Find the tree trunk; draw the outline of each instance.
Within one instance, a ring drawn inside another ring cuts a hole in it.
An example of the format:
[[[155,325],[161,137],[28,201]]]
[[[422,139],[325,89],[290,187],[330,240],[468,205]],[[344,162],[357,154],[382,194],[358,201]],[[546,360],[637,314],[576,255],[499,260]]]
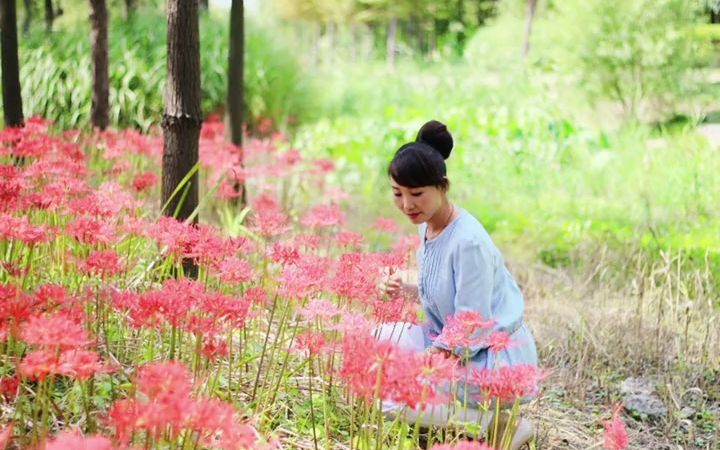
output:
[[[171,196],[182,180],[193,168],[198,160],[199,137],[202,119],[200,105],[200,67],[198,5],[197,0],[167,0],[168,25],[167,38],[168,57],[164,112],[162,124],[164,140],[163,154],[162,197],[163,205],[169,201],[169,206],[162,212],[166,215],[173,216],[177,208],[177,219],[182,220],[187,219],[198,206],[198,177],[197,172],[171,201]]]
[[[324,60],[332,62],[335,58],[334,52],[335,50],[336,28],[334,21],[330,20],[326,26],[326,32],[327,44],[326,52]]]
[[[93,63],[93,90],[91,116],[91,120],[92,126],[101,130],[105,130],[108,126],[109,122],[109,75],[108,64],[108,15],[105,0],[90,0],[91,12],[90,16],[91,26],[92,57]]]
[[[456,21],[461,25],[461,29],[457,32],[456,39],[456,54],[462,56],[465,44],[466,39],[465,26],[466,28],[465,17],[464,0],[458,0],[456,8]]]
[[[321,26],[313,22],[311,26],[312,28],[312,38],[311,60],[313,67],[317,66],[320,61],[320,49],[321,31]]]
[[[52,0],[45,0],[44,5],[45,3],[45,18],[46,28],[49,32],[52,28],[52,26],[55,18]]]
[[[230,39],[229,48],[227,102],[228,112],[229,135],[231,143],[240,148],[239,163],[243,167],[243,152],[242,148],[243,140],[244,96],[244,7],[243,0],[232,0],[230,16]],[[243,208],[247,203],[247,199],[244,182],[240,180],[235,180],[235,190],[240,193],[240,207]]]
[[[396,50],[397,44],[397,18],[394,17],[390,19],[388,25],[388,29],[386,47],[386,51],[387,65],[390,69],[394,69],[395,65]]]
[[[6,127],[23,127],[24,121],[19,71],[18,45],[16,15],[16,0],[0,0],[0,42],[1,58],[0,65],[2,72],[2,90],[4,119]]]
[[[25,13],[24,15],[23,24],[22,29],[23,27],[23,34],[28,34],[29,32],[33,16],[33,9],[34,5],[32,0],[24,0]]]
[[[126,0],[124,1],[125,9],[125,19],[128,20],[132,19],[133,16],[135,11],[135,0]]]
[[[523,51],[522,55],[524,59],[528,56],[530,49],[530,38],[537,4],[537,0],[528,0],[527,7],[524,42]]]

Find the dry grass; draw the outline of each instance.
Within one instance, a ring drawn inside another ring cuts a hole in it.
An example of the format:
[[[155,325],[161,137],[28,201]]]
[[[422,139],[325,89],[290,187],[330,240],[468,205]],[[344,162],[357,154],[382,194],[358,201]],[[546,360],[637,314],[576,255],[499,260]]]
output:
[[[683,254],[662,254],[659,260],[651,261],[640,252],[631,252],[629,258],[611,257],[605,248],[583,257],[582,269],[553,269],[535,264],[514,263],[512,268],[527,298],[526,319],[536,335],[542,365],[550,371],[544,386],[543,397],[527,412],[535,418],[539,434],[537,449],[579,449],[602,448],[602,421],[608,418],[612,404],[621,399],[619,385],[627,376],[649,377],[655,381],[659,395],[668,409],[667,416],[654,422],[625,415],[631,441],[630,449],[720,449],[720,305],[718,291],[707,268],[689,268]]]

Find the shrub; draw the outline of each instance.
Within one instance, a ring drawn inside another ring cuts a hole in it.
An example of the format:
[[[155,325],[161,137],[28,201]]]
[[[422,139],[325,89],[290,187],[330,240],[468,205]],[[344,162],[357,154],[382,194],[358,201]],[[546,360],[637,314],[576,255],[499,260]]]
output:
[[[92,82],[89,31],[86,26],[55,33],[52,40],[39,33],[21,41],[21,75],[25,116],[39,115],[54,121],[61,128],[83,127],[89,125],[92,91]],[[147,130],[162,119],[164,85],[166,73],[166,21],[162,15],[144,15],[129,23],[121,21],[115,22],[110,26],[110,114],[113,127],[131,127]],[[308,83],[304,80],[297,61],[289,50],[276,40],[269,30],[249,24],[246,33],[246,94],[247,122],[252,127],[263,117],[271,119],[276,126],[283,128],[294,118],[303,117],[311,106]],[[205,114],[221,109],[225,103],[227,84],[228,21],[203,15],[200,23],[202,86],[202,107]]]
[[[556,41],[562,49],[560,64],[575,72],[579,82],[593,98],[608,98],[620,102],[625,113],[633,118],[641,116],[643,106],[651,105],[657,108],[671,106],[687,92],[689,87],[688,78],[689,70],[697,65],[699,54],[699,41],[693,31],[700,5],[697,0],[568,0],[557,4],[556,17]]]

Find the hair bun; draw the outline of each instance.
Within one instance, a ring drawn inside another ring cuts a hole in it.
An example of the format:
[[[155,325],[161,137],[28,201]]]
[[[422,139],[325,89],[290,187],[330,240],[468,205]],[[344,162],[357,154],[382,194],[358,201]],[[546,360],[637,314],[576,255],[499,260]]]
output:
[[[430,120],[421,127],[417,135],[416,140],[432,147],[436,150],[446,159],[449,157],[454,144],[452,136],[444,124],[436,120]]]

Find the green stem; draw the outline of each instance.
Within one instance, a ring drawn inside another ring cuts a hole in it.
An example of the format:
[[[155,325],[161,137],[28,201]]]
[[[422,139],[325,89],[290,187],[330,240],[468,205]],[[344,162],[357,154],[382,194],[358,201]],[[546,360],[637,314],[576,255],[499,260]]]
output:
[[[313,378],[313,367],[312,354],[309,357],[309,392],[310,406],[311,424],[313,436],[313,441],[315,450],[318,450],[317,438],[316,433],[315,426],[315,422],[314,409],[312,391],[313,393],[313,386],[312,382]]]
[[[262,373],[262,369],[267,349],[267,344],[269,339],[269,335],[271,330],[274,316],[276,309],[278,297],[277,298],[277,294],[274,298],[270,316],[267,329],[265,335],[263,346],[256,376],[251,397],[251,401],[254,401],[256,397],[258,386],[260,382],[260,377]]]

